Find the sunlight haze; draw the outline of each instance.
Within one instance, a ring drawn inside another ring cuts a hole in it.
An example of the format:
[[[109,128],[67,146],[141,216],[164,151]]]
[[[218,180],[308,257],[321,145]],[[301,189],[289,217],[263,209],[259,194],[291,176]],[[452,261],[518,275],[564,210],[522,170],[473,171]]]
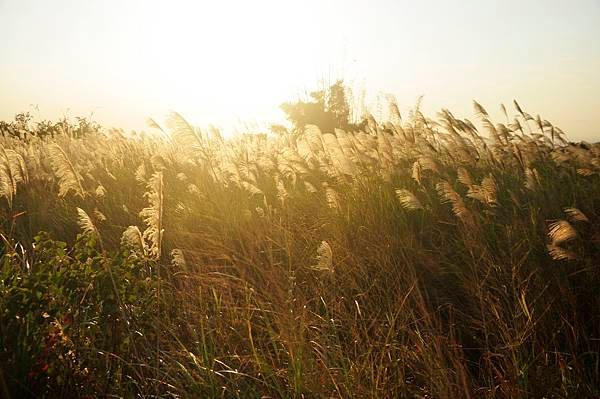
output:
[[[30,111],[35,117],[55,119],[63,115],[92,116],[105,126],[117,126],[129,129],[145,129],[145,117],[159,117],[174,109],[198,125],[215,124],[230,130],[242,122],[259,125],[284,120],[279,105],[341,78],[357,92],[367,92],[367,105],[374,107],[378,93],[395,94],[402,112],[408,112],[419,95],[424,95],[424,109],[430,114],[447,107],[458,116],[473,118],[472,99],[480,102],[497,117],[500,103],[510,104],[516,98],[530,114],[540,114],[562,128],[572,140],[599,141],[598,116],[600,109],[600,41],[600,2],[593,0],[568,3],[556,1],[464,1],[459,4],[443,1],[313,1],[297,2],[275,1],[195,1],[31,1],[0,0],[0,119],[11,119],[17,112]]]

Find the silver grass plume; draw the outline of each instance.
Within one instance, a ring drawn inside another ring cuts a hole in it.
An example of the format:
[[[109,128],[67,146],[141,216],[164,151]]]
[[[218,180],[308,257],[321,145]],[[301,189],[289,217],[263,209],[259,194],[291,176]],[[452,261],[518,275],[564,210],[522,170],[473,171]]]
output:
[[[166,124],[170,130],[173,140],[178,144],[186,148],[190,148],[195,151],[201,151],[205,145],[203,137],[199,133],[183,116],[176,112],[172,112],[169,116]]]
[[[489,117],[489,115],[483,106],[478,103],[478,102],[474,100],[473,102],[474,110],[475,108],[475,113],[481,117],[485,117],[485,118]]]
[[[100,184],[99,184],[96,189],[95,192],[96,197],[101,198],[103,198],[104,197],[106,193],[106,189]]]
[[[51,163],[55,173],[59,181],[59,196],[64,197],[72,190],[76,196],[85,197],[85,192],[82,185],[82,179],[78,172],[75,169],[73,165],[64,151],[57,143],[52,143],[48,148]]]
[[[317,250],[317,257],[316,255],[317,264],[312,266],[311,269],[319,271],[327,272],[332,273],[334,272],[333,265],[333,255],[332,250],[330,246],[326,241],[322,241]]]
[[[16,183],[23,182],[28,182],[28,172],[25,163],[24,159],[22,155],[11,149],[5,149],[4,147],[0,147],[2,149],[2,153],[7,170],[11,175],[15,183],[15,194],[16,192]]]
[[[174,267],[178,269],[177,271],[187,271],[187,263],[184,256],[183,251],[180,249],[173,249],[171,252],[171,262]]]
[[[548,244],[547,249],[549,254],[554,260],[563,261],[574,260],[578,258],[574,252],[553,244]]]
[[[437,163],[432,157],[423,155],[418,158],[418,161],[421,166],[422,170],[429,170],[435,173],[439,172],[438,164]]]
[[[2,196],[6,198],[10,208],[12,209],[13,199],[17,191],[17,184],[20,182],[27,181],[27,173],[22,156],[13,150],[8,149],[8,150],[1,146],[3,160],[0,164],[0,197]]]
[[[251,194],[251,196],[260,195],[264,195],[263,191],[251,183],[246,181],[241,181],[241,185],[247,192]]]
[[[422,177],[422,169],[421,165],[418,160],[413,163],[412,170],[412,178],[420,185],[421,185]]]
[[[148,254],[157,260],[161,257],[163,229],[163,176],[162,172],[155,172],[148,181],[147,186],[148,191],[143,195],[147,198],[149,206],[143,209],[139,214],[147,226],[143,233],[143,239],[148,245]]]
[[[314,185],[307,181],[304,181],[304,185],[307,191],[311,193],[316,193],[317,191],[317,190],[314,186]]]
[[[566,242],[570,241],[577,237],[577,232],[569,222],[565,220],[559,220],[554,222],[549,225],[548,235],[552,242],[552,245],[557,245]]]
[[[98,221],[103,222],[107,220],[106,216],[100,211],[96,208],[93,213],[95,217]]]
[[[170,139],[170,138],[167,132],[161,127],[159,123],[157,123],[154,119],[149,117],[149,118],[146,119],[146,123],[149,128],[156,129],[160,131],[165,138]]]
[[[406,189],[397,189],[395,192],[400,203],[405,209],[410,210],[414,210],[425,209],[421,203],[417,197],[410,191]]]
[[[76,209],[78,214],[77,224],[82,230],[84,234],[92,236],[96,238],[102,247],[102,242],[100,234],[96,226],[90,216],[81,208],[77,207]]]
[[[569,222],[565,220],[559,220],[549,225],[548,235],[551,241],[551,243],[547,245],[547,249],[550,256],[555,260],[563,261],[568,260],[573,260],[577,258],[576,254],[572,251],[564,248],[559,245],[571,241],[577,237],[577,232]],[[581,212],[574,208],[567,208],[565,211],[569,217],[581,218],[581,215],[587,219]]]
[[[329,207],[333,209],[338,209],[340,208],[339,197],[336,191],[336,190],[331,187],[327,186],[329,187],[326,187],[325,192],[326,201]]]
[[[357,172],[356,170],[356,166],[348,159],[339,143],[337,138],[334,134],[330,133],[326,133],[321,136],[323,141],[323,146],[328,153],[331,161],[335,168],[340,174],[344,174],[352,176],[355,176]]]
[[[595,174],[595,172],[590,169],[586,168],[579,168],[575,171],[580,175],[585,176],[591,176]]]
[[[135,179],[140,183],[145,183],[146,181],[146,171],[145,164],[143,163],[139,165],[135,172]]]
[[[564,211],[570,221],[575,222],[585,222],[589,223],[589,218],[580,210],[576,208],[572,207],[568,208],[564,208]]]
[[[10,209],[11,207],[12,209],[13,199],[16,192],[16,183],[10,169],[10,167],[4,162],[0,164],[0,197],[5,197],[7,201]]]
[[[121,245],[132,249],[138,251],[145,256],[146,253],[146,246],[144,242],[143,235],[139,228],[136,226],[129,226],[123,233],[121,239]]]
[[[491,175],[483,178],[481,185],[476,185],[474,184],[470,186],[467,195],[469,197],[477,200],[483,203],[493,207],[497,206],[497,187],[495,181]]]
[[[472,185],[473,187],[473,182],[467,170],[463,167],[460,167],[457,169],[458,181],[464,185],[469,189]]]
[[[277,190],[277,196],[283,205],[289,196],[289,194],[284,185],[283,181],[278,179],[276,184]]]
[[[472,224],[473,222],[472,216],[470,212],[466,207],[462,198],[452,187],[448,182],[444,181],[436,184],[436,189],[438,193],[441,198],[443,203],[450,203],[452,206],[452,210],[455,215],[461,220],[467,224]]]

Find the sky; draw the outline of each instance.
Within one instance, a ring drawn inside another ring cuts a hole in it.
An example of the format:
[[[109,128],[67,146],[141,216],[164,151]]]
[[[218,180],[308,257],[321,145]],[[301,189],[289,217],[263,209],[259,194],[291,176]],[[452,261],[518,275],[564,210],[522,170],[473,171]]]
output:
[[[423,95],[423,109],[429,116],[446,107],[458,117],[474,118],[472,100],[478,100],[500,122],[500,103],[510,104],[515,98],[529,114],[539,114],[563,129],[571,140],[600,141],[600,0],[488,1],[375,0],[235,1],[35,0],[0,0],[0,119],[10,119],[18,112],[29,111],[38,118],[55,119],[64,116],[91,116],[104,125],[144,130],[146,117],[159,119],[170,111],[178,111],[200,127],[212,123],[228,131],[244,125],[259,126],[284,119],[279,105],[341,78],[357,93],[366,92],[366,102],[375,113],[378,99],[385,93],[394,95],[403,113],[412,108],[418,96]]]

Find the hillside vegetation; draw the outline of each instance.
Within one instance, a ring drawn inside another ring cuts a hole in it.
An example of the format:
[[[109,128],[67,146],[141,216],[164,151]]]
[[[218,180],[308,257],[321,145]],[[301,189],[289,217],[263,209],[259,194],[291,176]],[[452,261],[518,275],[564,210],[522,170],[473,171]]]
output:
[[[153,122],[153,134],[130,134],[80,122],[39,125],[22,135],[14,122],[0,140],[0,216],[2,255],[0,266],[0,397],[221,397],[458,398],[599,397],[600,385],[600,144],[569,143],[561,130],[542,118],[529,115],[515,103],[514,117],[507,110],[504,123],[493,123],[484,108],[475,102],[476,121],[470,122],[443,109],[433,121],[416,109],[403,119],[392,103],[390,121],[382,124],[368,117],[358,131],[322,130],[311,124],[275,135],[249,134],[223,139],[217,130],[202,131],[175,113],[163,127]]]

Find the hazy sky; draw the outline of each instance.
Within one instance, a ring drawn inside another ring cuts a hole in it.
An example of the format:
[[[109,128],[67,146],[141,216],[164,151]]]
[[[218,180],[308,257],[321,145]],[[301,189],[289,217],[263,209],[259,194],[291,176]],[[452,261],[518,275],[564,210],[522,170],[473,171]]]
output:
[[[600,140],[600,0],[489,1],[400,1],[312,1],[188,1],[78,0],[0,0],[0,119],[12,118],[15,113],[28,110],[43,118],[94,114],[95,119],[106,125],[140,129],[147,116],[161,116],[174,109],[201,126],[212,122],[227,128],[238,119],[262,121],[282,118],[278,105],[318,86],[320,80],[343,78],[356,89],[364,88],[373,98],[380,92],[395,94],[403,111],[409,110],[419,95],[424,94],[424,110],[431,115],[445,106],[460,117],[473,117],[471,102],[476,99],[493,112],[516,98],[529,114],[540,114],[564,129],[572,139]],[[39,105],[39,113],[33,110],[30,104]]]

